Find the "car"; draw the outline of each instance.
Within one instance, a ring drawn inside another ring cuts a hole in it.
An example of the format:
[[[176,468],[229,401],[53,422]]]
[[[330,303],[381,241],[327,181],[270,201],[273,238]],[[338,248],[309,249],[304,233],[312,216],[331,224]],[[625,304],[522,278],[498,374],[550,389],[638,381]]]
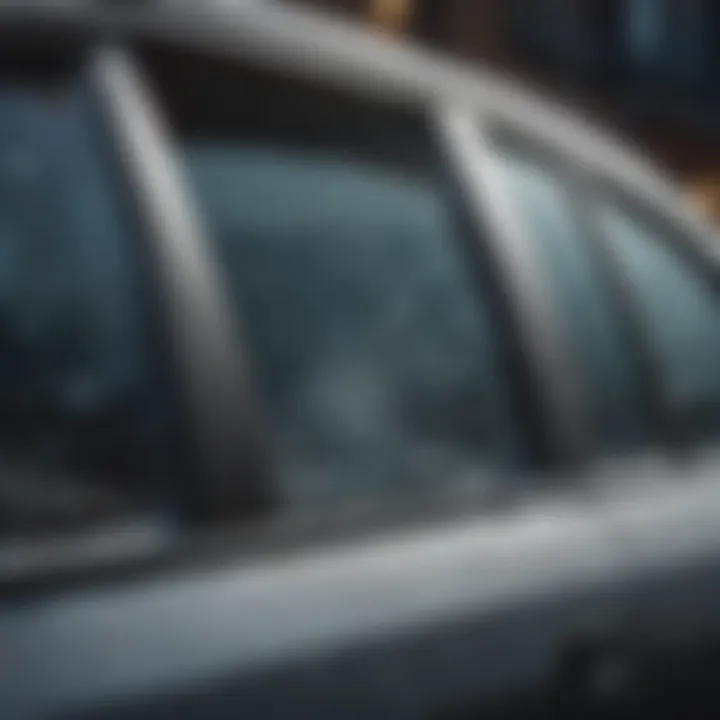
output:
[[[525,716],[711,715],[720,705],[715,679],[720,645],[720,250],[716,230],[689,209],[672,180],[629,146],[558,103],[493,74],[304,10],[273,3],[27,2],[0,3],[0,717],[139,718]]]

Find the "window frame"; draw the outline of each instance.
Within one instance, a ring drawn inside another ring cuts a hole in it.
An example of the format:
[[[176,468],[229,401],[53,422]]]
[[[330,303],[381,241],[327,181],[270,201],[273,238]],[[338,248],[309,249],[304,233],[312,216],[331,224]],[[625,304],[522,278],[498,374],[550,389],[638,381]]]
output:
[[[648,446],[652,448],[671,439],[674,425],[665,393],[660,361],[653,352],[641,314],[632,297],[633,292],[618,269],[613,253],[606,243],[602,229],[598,227],[594,216],[593,197],[597,178],[602,176],[592,162],[582,165],[572,147],[564,147],[508,119],[494,122],[488,130],[490,143],[495,142],[519,151],[554,174],[562,185],[569,202],[578,234],[577,240],[585,245],[588,256],[598,265],[598,280],[607,296],[609,310],[617,323],[620,340],[629,356],[633,378],[638,385],[638,411],[648,428]],[[588,394],[583,388],[582,374],[576,358],[571,358],[569,362],[578,394],[584,398]],[[586,444],[595,457],[594,431],[587,411],[582,411],[583,433],[591,439]],[[565,326],[561,310],[554,304],[553,311],[560,325]],[[520,216],[524,211],[517,199],[511,198],[516,211]],[[616,186],[615,180],[606,179],[610,186]],[[570,340],[565,337],[566,347],[570,345]],[[502,178],[496,178],[498,183],[503,184]]]
[[[562,471],[575,470],[582,456],[582,438],[578,436],[573,391],[565,384],[566,366],[561,353],[555,351],[553,323],[542,288],[527,280],[533,275],[528,256],[519,242],[514,253],[506,253],[508,229],[507,215],[496,210],[491,180],[484,171],[476,174],[472,166],[481,164],[482,144],[477,144],[478,137],[470,137],[463,125],[475,129],[476,113],[474,108],[434,102],[422,97],[409,97],[401,93],[390,98],[382,91],[353,81],[342,73],[316,74],[250,57],[231,48],[215,45],[192,48],[193,52],[235,64],[241,69],[257,70],[277,77],[281,82],[284,77],[312,85],[322,91],[335,92],[357,101],[383,107],[405,110],[427,122],[430,134],[458,201],[460,217],[467,225],[473,252],[480,251],[488,260],[497,290],[512,329],[513,355],[521,357],[517,365],[532,408],[531,429],[538,443],[539,468]],[[393,509],[390,524],[401,525],[405,516],[425,515],[425,508]],[[246,353],[241,345],[235,342],[243,386],[252,388],[242,360]],[[259,433],[258,416],[252,404],[244,417],[254,432]],[[555,483],[548,483],[543,473],[533,473],[533,485],[543,488],[557,487]],[[480,265],[486,258],[468,258],[472,273],[481,272]],[[273,481],[267,475],[258,482],[269,484],[271,497],[278,496]],[[198,197],[191,200],[193,216],[202,217]],[[377,525],[377,520],[369,517],[366,521],[368,529]],[[161,118],[164,110],[157,99],[156,111]],[[266,522],[270,534],[273,518]],[[261,447],[267,447],[266,441],[260,436]],[[221,277],[221,268],[216,268],[215,276]],[[324,525],[322,518],[316,516],[316,523]],[[332,504],[324,513],[333,514]],[[521,491],[516,487],[511,492],[516,495]],[[170,148],[178,155],[178,148]]]
[[[532,388],[535,393],[552,455],[551,466],[561,474],[579,472],[585,466],[589,453],[589,438],[582,412],[582,393],[563,332],[563,324],[548,288],[536,271],[532,241],[519,223],[517,206],[509,190],[498,177],[491,158],[494,127],[500,119],[492,107],[450,108],[444,120],[445,142],[463,182],[467,202],[474,216],[476,228],[486,227],[485,239],[507,290],[522,352],[527,359],[527,371],[532,377]]]
[[[633,364],[642,370],[638,374],[645,413],[652,424],[648,448],[651,453],[661,448],[675,456],[683,456],[695,443],[682,428],[696,409],[680,406],[671,400],[661,358],[653,348],[650,329],[645,322],[640,304],[633,298],[633,289],[625,279],[612,250],[606,242],[603,229],[596,215],[595,198],[604,198],[627,209],[634,216],[649,218],[654,226],[667,229],[666,235],[674,250],[684,257],[696,272],[706,274],[709,282],[716,284],[720,300],[720,246],[715,229],[683,202],[681,192],[660,171],[632,156],[630,149],[604,143],[602,138],[576,133],[560,134],[560,130],[540,121],[537,125],[527,119],[494,114],[486,130],[491,143],[495,135],[505,142],[515,143],[546,162],[568,185],[568,191],[574,195],[578,210],[577,222],[588,248],[601,264],[602,279],[617,306],[614,311],[626,325],[622,329]],[[589,434],[587,418],[582,418],[585,434]],[[580,377],[578,369],[571,366],[574,377]],[[551,312],[558,317],[558,308],[552,308]],[[569,357],[568,364],[574,366],[576,361]]]
[[[183,415],[190,428],[187,436],[195,462],[179,491],[184,493],[188,509],[202,508],[190,518],[204,534],[223,535],[239,526],[243,538],[247,531],[275,545],[263,522],[264,512],[272,503],[273,486],[270,482],[252,394],[244,369],[242,346],[228,325],[228,300],[220,290],[219,273],[208,256],[197,200],[185,188],[159,103],[144,81],[141,64],[133,53],[134,32],[113,34],[113,46],[104,46],[92,28],[82,35],[85,43],[120,68],[121,82],[110,81],[108,70],[96,72],[95,87],[105,104],[107,129],[129,188],[163,187],[143,202],[133,198],[145,234],[141,241],[150,256],[155,275],[161,323],[172,331],[168,342],[175,350],[177,383]],[[428,119],[449,173],[456,185],[472,239],[491,262],[512,328],[511,332],[536,417],[531,432],[545,424],[547,432],[539,440],[547,458],[544,468],[555,472],[556,482],[543,473],[533,473],[531,485],[535,491],[554,490],[581,467],[586,454],[575,395],[576,389],[568,381],[568,358],[556,342],[556,322],[545,289],[534,279],[531,257],[514,224],[512,210],[493,187],[493,178],[483,163],[486,128],[478,129],[478,106],[473,100],[467,105],[441,101],[411,89],[391,95],[387,86],[357,81],[351,64],[320,75],[292,64],[292,51],[283,61],[238,51],[237,45],[201,43],[192,43],[195,50],[282,75],[298,75],[326,89],[350,93],[365,102],[409,106],[414,113]],[[366,535],[379,527],[399,527],[407,518],[447,517],[448,509],[429,510],[425,507],[392,510],[387,517],[365,517],[348,531],[334,523],[322,541],[356,533]],[[307,529],[276,534],[278,543],[296,546],[308,535]],[[53,557],[53,568],[34,568],[32,579],[58,571],[62,561]],[[153,561],[176,552],[165,543],[159,553],[155,547],[147,554]],[[451,516],[471,511],[483,517],[489,508],[481,506],[472,509],[452,507]],[[144,160],[145,154],[162,156],[162,168],[153,170]],[[173,214],[178,211],[188,221],[182,228]],[[91,568],[103,567],[102,559],[88,559]],[[182,47],[183,37],[162,39]],[[492,107],[483,110],[483,123],[492,116]],[[188,246],[201,271],[184,253]],[[187,312],[200,299],[202,311]],[[194,343],[203,353],[186,352]],[[248,483],[238,492],[237,477]],[[213,433],[222,427],[219,442]],[[138,563],[136,551],[129,565]],[[123,563],[114,557],[115,569]],[[77,558],[67,566],[78,567]]]
[[[99,46],[96,58],[97,80],[106,104],[107,120],[116,139],[116,151],[124,169],[143,228],[152,272],[162,308],[162,322],[168,331],[187,429],[187,435],[195,453],[192,476],[183,489],[190,521],[200,524],[223,522],[262,512],[271,501],[267,491],[265,459],[257,431],[240,341],[234,332],[229,299],[223,291],[220,274],[212,259],[197,202],[184,181],[178,157],[158,104],[131,49],[120,45]]]

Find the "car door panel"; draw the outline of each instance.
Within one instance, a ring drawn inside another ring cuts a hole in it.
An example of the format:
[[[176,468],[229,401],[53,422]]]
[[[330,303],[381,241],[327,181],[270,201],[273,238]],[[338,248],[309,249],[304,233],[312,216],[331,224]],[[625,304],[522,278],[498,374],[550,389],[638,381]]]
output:
[[[603,635],[622,621],[623,607],[617,595],[616,559],[601,520],[591,503],[555,501],[531,503],[525,508],[480,521],[387,536],[326,551],[291,556],[127,586],[104,588],[4,609],[0,621],[4,656],[14,659],[2,680],[0,701],[5,717],[37,717],[98,711],[104,718],[112,707],[120,716],[147,708],[148,717],[166,707],[196,708],[199,718],[208,698],[227,699],[228,716],[254,711],[284,716],[298,712],[329,716],[358,697],[380,714],[417,714],[479,705],[490,699],[527,699],[553,687],[565,650],[575,642]]]
[[[717,609],[720,604],[720,528],[717,521],[720,511],[720,489],[715,458],[673,469],[655,464],[643,474],[636,472],[623,488],[616,480],[602,505],[624,551],[622,576],[631,607],[633,642],[642,656],[642,672],[655,707],[665,707],[670,715],[697,711],[701,707],[707,712],[720,709],[720,696],[714,683],[720,664],[720,618]]]
[[[651,546],[672,503],[653,508],[650,520],[627,498],[560,495],[536,496],[504,511],[454,523],[436,523],[421,529],[377,533],[373,539],[312,550],[286,547],[287,553],[260,554],[222,566],[210,557],[205,570],[161,572],[154,578],[112,582],[0,605],[0,716],[5,717],[338,717],[372,717],[470,713],[486,707],[527,715],[545,703],[545,711],[576,710],[607,693],[605,681],[594,682],[594,651],[624,640],[633,609],[653,584],[663,589],[688,558],[697,558],[703,568],[715,530],[681,545],[660,563]],[[550,406],[563,394],[562,372],[548,348],[535,301],[526,321],[536,343],[528,345],[545,358],[548,422],[559,413]],[[683,526],[710,519],[701,501],[684,508],[677,521]],[[659,603],[639,627],[649,639],[668,611]],[[104,73],[128,80],[121,55],[104,55]],[[228,391],[226,382],[213,382],[200,393],[206,399]],[[242,462],[237,459],[223,468],[222,478],[233,481]],[[570,398],[558,433],[569,432]],[[463,119],[460,127],[446,127],[447,133],[476,130]],[[234,424],[223,422],[224,436],[235,442]],[[592,659],[573,672],[578,654]],[[228,378],[236,375],[228,350]],[[478,181],[470,172],[468,185]]]
[[[662,220],[658,237],[648,237],[648,255],[656,251],[650,246],[665,234],[685,244],[674,263],[670,260],[647,286],[661,295],[666,288],[685,287],[671,272],[682,275],[682,261],[690,257],[707,270],[716,266],[717,248],[713,249],[708,228],[682,208],[678,195],[651,169],[634,162],[617,163],[602,155],[591,137],[561,138],[550,132],[547,137],[515,119],[507,127],[524,126],[520,136],[523,157],[567,184],[583,199],[572,242],[594,273],[600,264],[593,251],[602,249],[604,294],[597,306],[620,307],[619,344],[633,361],[630,392],[623,392],[620,382],[609,383],[585,372],[583,394],[608,400],[621,417],[627,414],[626,402],[637,404],[646,430],[631,433],[606,419],[592,426],[597,456],[624,457],[589,475],[584,484],[596,491],[622,562],[622,593],[631,608],[626,636],[637,674],[641,706],[679,716],[678,702],[714,701],[707,680],[715,674],[719,622],[717,611],[720,588],[717,457],[697,452],[693,431],[676,415],[676,393],[668,393],[667,380],[647,320],[632,301],[643,289],[631,271],[651,273],[653,266],[645,260],[622,268],[614,252],[630,254],[637,240],[601,222],[596,206],[599,194],[624,197],[630,207],[642,206]],[[583,303],[593,300],[577,268],[572,269],[565,250],[560,261],[550,267],[550,284],[578,282],[583,290],[568,302],[557,303],[557,313],[568,325],[570,337],[591,360],[576,352],[575,363],[579,368],[608,360],[602,353],[611,342],[598,333],[583,335],[568,321],[568,307],[583,309]],[[682,311],[687,303],[678,291],[656,318],[655,329],[687,328],[690,338],[701,326],[698,312]],[[706,383],[712,367],[711,354],[691,353],[678,341],[675,356],[686,358],[675,365],[688,376],[698,367]],[[537,224],[529,224],[527,236],[542,248],[558,238],[537,232]],[[602,442],[608,431],[619,430],[621,442]],[[648,356],[637,362],[639,348]],[[647,392],[632,394],[647,383]],[[543,150],[531,155],[526,146]],[[648,393],[652,402],[638,403]],[[522,196],[515,198],[521,211],[523,207]],[[707,304],[709,292],[701,299]]]

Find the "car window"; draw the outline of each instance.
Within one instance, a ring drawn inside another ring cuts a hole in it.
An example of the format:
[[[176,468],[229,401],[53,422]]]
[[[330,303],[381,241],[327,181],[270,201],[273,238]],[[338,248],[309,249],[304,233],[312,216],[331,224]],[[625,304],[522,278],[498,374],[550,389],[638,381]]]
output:
[[[674,402],[687,406],[720,402],[720,293],[708,275],[682,249],[684,240],[678,232],[650,215],[619,201],[602,198],[597,202],[597,219],[621,272],[627,280],[648,332],[648,339],[660,362],[669,394]]]
[[[464,244],[466,239],[448,200],[446,184],[430,151],[432,141],[417,122],[349,100],[264,76],[223,76],[213,67],[203,82],[198,82],[198,68],[190,68],[182,84],[171,88],[155,63],[150,64],[176,130],[189,179],[197,194],[231,298],[253,371],[283,498],[291,505],[431,495],[494,486],[498,470],[525,462],[524,444],[512,403],[511,380],[501,358],[506,329],[497,326],[491,290],[476,279]],[[236,101],[229,99],[222,79],[239,88]]]
[[[491,157],[499,181],[503,182],[518,210],[521,224],[536,256],[539,268],[565,331],[564,336],[578,372],[578,377],[598,452],[611,453],[641,442],[647,432],[636,390],[632,357],[603,272],[602,258],[595,252],[585,227],[584,218],[564,172],[550,154],[535,151],[527,144],[497,140],[491,144]]]
[[[153,379],[151,358],[140,307],[141,290],[127,246],[133,233],[109,164],[108,145],[79,77],[38,81],[0,77],[0,535],[34,533],[69,527],[125,512],[149,502],[165,470],[162,458],[165,433],[160,389]]]

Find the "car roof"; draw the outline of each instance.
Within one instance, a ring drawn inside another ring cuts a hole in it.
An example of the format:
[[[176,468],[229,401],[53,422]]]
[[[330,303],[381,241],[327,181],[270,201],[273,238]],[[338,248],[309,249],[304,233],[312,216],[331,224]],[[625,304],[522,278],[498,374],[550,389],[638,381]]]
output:
[[[626,162],[635,155],[628,147],[583,119],[573,110],[478,64],[468,65],[404,40],[390,38],[312,8],[299,7],[269,0],[119,0],[0,0],[0,24],[29,23],[85,28],[113,34],[122,33],[154,37],[248,58],[254,61],[279,67],[288,72],[311,75],[321,82],[340,83],[347,89],[392,102],[424,103],[433,106],[456,106],[474,110],[489,110],[498,117],[511,119],[521,125],[531,123],[536,132],[556,136],[564,143],[576,138],[593,145],[596,155],[621,155],[619,160]]]
[[[411,43],[363,28],[360,24],[315,9],[269,0],[45,0],[0,0],[0,27],[23,25],[86,31],[114,39],[132,37],[155,39],[244,59],[294,75],[309,77],[319,83],[328,83],[373,99],[440,110],[451,108],[507,122],[572,155],[573,159],[644,189],[660,203],[673,205],[682,212],[673,182],[632,147],[572,109],[479,64],[470,65]]]

